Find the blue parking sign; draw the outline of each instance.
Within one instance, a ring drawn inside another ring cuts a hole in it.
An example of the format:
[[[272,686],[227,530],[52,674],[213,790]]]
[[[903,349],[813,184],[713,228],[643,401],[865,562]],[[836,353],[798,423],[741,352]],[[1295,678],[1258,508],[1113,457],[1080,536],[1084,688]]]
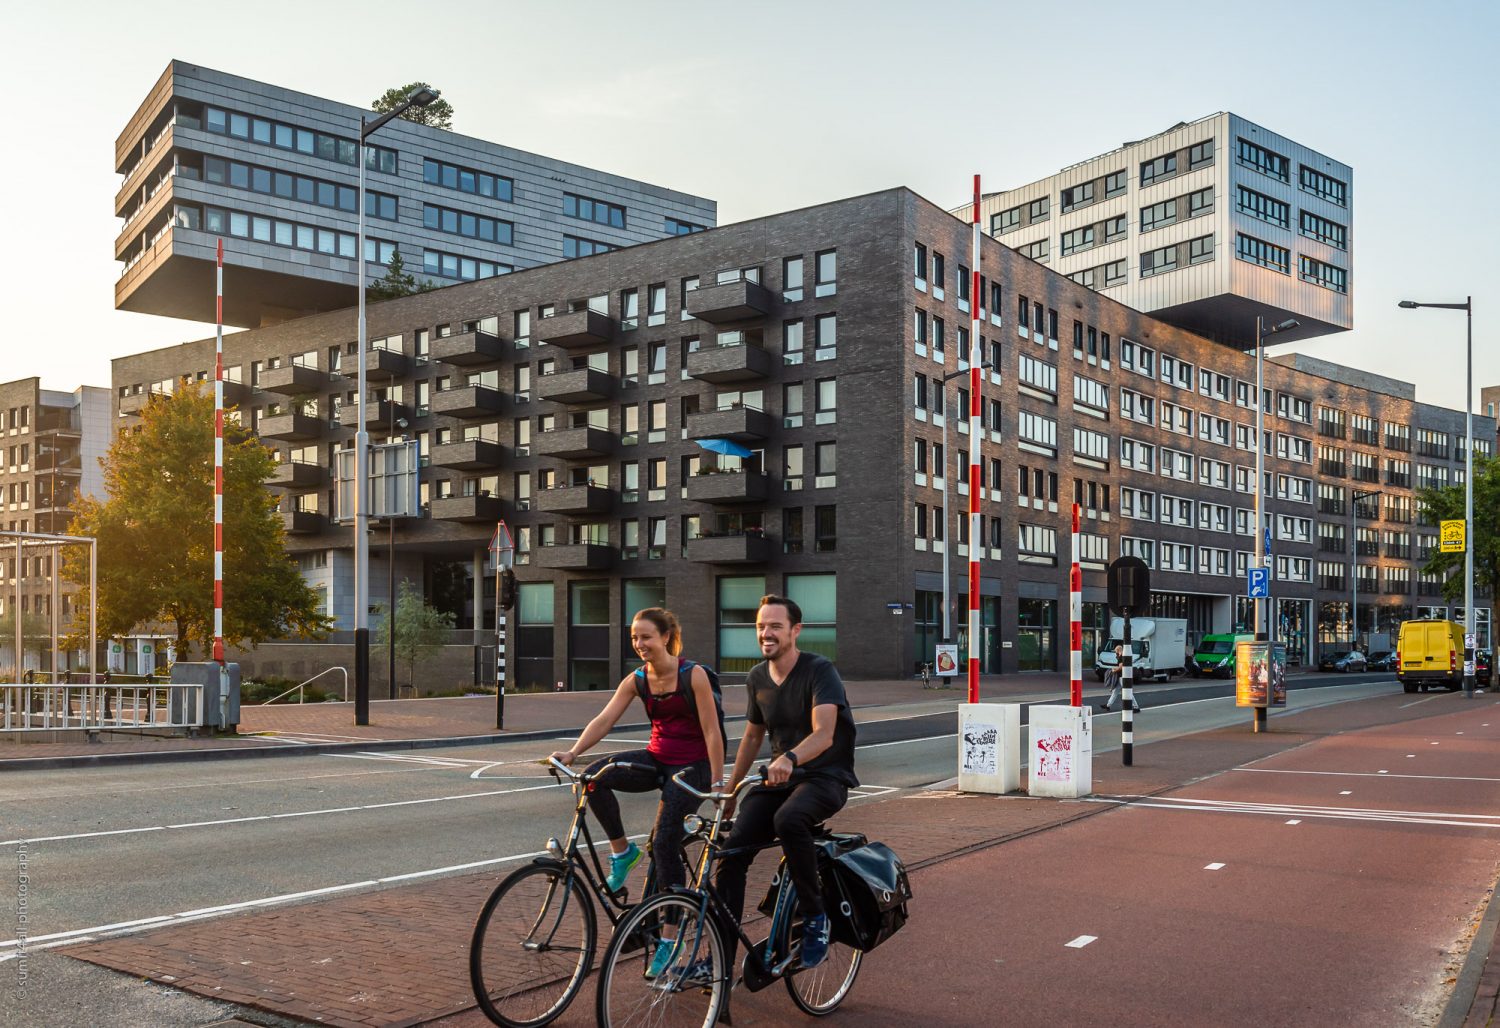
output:
[[[1253,568],[1248,568],[1247,594],[1249,598],[1267,598],[1269,594],[1270,568]]]

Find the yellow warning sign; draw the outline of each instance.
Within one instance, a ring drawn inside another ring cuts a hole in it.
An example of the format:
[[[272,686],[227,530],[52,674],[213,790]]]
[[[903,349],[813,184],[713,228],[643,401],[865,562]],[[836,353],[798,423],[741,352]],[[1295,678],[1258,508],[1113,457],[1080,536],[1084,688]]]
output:
[[[1440,526],[1440,552],[1447,553],[1466,552],[1466,524],[1464,520],[1443,520]]]

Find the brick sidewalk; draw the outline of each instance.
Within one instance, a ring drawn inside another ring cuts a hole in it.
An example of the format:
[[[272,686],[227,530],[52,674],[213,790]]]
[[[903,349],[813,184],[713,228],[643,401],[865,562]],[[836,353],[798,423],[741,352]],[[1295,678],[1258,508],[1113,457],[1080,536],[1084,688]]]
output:
[[[292,906],[277,910],[164,928],[129,937],[69,947],[68,955],[203,995],[309,1021],[343,1026],[412,1025],[458,1013],[474,1006],[467,978],[467,952],[472,923],[489,891],[518,864],[508,864],[491,871]],[[835,821],[839,830],[860,831],[890,844],[913,867],[918,900],[922,903],[922,867],[1111,809],[1110,804],[970,796],[942,792],[852,803]],[[1137,795],[1169,789],[1305,741],[1309,737],[1285,731],[1254,736],[1233,728],[1156,744],[1138,751],[1138,767],[1126,770],[1104,758],[1096,762],[1096,792]],[[774,860],[759,861],[747,896],[763,895]],[[592,1012],[590,993],[575,1002],[577,1011]],[[936,906],[924,909],[924,916],[943,916]]]

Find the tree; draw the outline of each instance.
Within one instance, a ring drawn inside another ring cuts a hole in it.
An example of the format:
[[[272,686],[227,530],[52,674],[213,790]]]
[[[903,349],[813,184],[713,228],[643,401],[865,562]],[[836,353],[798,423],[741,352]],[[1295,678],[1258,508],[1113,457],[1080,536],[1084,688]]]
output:
[[[384,648],[390,645],[391,631],[394,626],[396,656],[408,664],[408,685],[414,685],[415,664],[419,661],[434,654],[445,642],[454,622],[453,614],[440,611],[426,603],[419,589],[404,580],[399,589],[394,618],[386,616],[376,634],[377,647]]]
[[[1500,594],[1500,456],[1476,457],[1474,461],[1474,501],[1473,538],[1467,541],[1474,549],[1475,596],[1487,595],[1493,598]],[[1445,520],[1463,520],[1465,516],[1465,488],[1460,485],[1419,491],[1418,501],[1435,523]],[[1443,595],[1450,602],[1462,602],[1464,591],[1463,575],[1465,553],[1443,553],[1435,549],[1423,570],[1428,573],[1444,575]]]
[[[98,539],[98,631],[101,638],[120,636],[150,622],[175,624],[177,651],[185,657],[195,641],[204,655],[211,654],[213,623],[214,402],[212,390],[183,380],[172,395],[153,397],[144,410],[137,430],[121,432],[102,462],[108,499],[83,498],[69,531]],[[265,482],[275,467],[272,451],[239,424],[226,418],[224,429],[224,634],[227,645],[257,644],[269,638],[318,636],[330,629],[331,622],[317,612],[318,599],[285,551],[283,526]],[[80,588],[75,610],[89,610],[87,549],[69,546],[63,573]],[[74,623],[72,637],[85,632]]]
[[[453,107],[445,100],[440,98],[425,107],[412,105],[398,117],[415,123],[443,129],[451,129],[452,125]],[[403,86],[389,89],[372,103],[372,110],[378,113],[384,113],[392,110],[404,102],[411,93],[420,88],[433,88],[426,82],[414,82]]]
[[[432,290],[436,288],[430,281],[417,279],[414,275],[406,271],[399,248],[394,248],[385,278],[369,284],[366,288],[367,298],[377,301],[392,299]]]

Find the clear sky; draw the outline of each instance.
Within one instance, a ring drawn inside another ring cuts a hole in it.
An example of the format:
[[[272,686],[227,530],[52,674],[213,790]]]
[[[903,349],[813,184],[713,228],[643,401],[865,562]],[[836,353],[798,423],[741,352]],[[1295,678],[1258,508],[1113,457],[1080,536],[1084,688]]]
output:
[[[109,384],[110,357],[213,334],[211,327],[114,311],[114,139],[172,58],[359,105],[409,80],[430,80],[454,106],[460,132],[717,199],[722,224],[904,184],[945,207],[967,201],[975,171],[988,191],[1023,184],[1120,144],[1220,110],[1230,110],[1353,166],[1353,331],[1296,346],[1326,359],[1416,382],[1420,400],[1463,406],[1463,314],[1397,310],[1397,300],[1459,301],[1475,293],[1475,389],[1500,382],[1500,258],[1500,220],[1485,169],[1500,166],[1500,5],[1493,2],[1101,2],[761,0],[751,3],[574,0],[320,3],[262,0],[246,5],[61,0],[9,7],[0,50],[15,90],[0,177],[7,203],[0,262],[10,343],[3,348],[0,382],[38,374],[49,389]]]

